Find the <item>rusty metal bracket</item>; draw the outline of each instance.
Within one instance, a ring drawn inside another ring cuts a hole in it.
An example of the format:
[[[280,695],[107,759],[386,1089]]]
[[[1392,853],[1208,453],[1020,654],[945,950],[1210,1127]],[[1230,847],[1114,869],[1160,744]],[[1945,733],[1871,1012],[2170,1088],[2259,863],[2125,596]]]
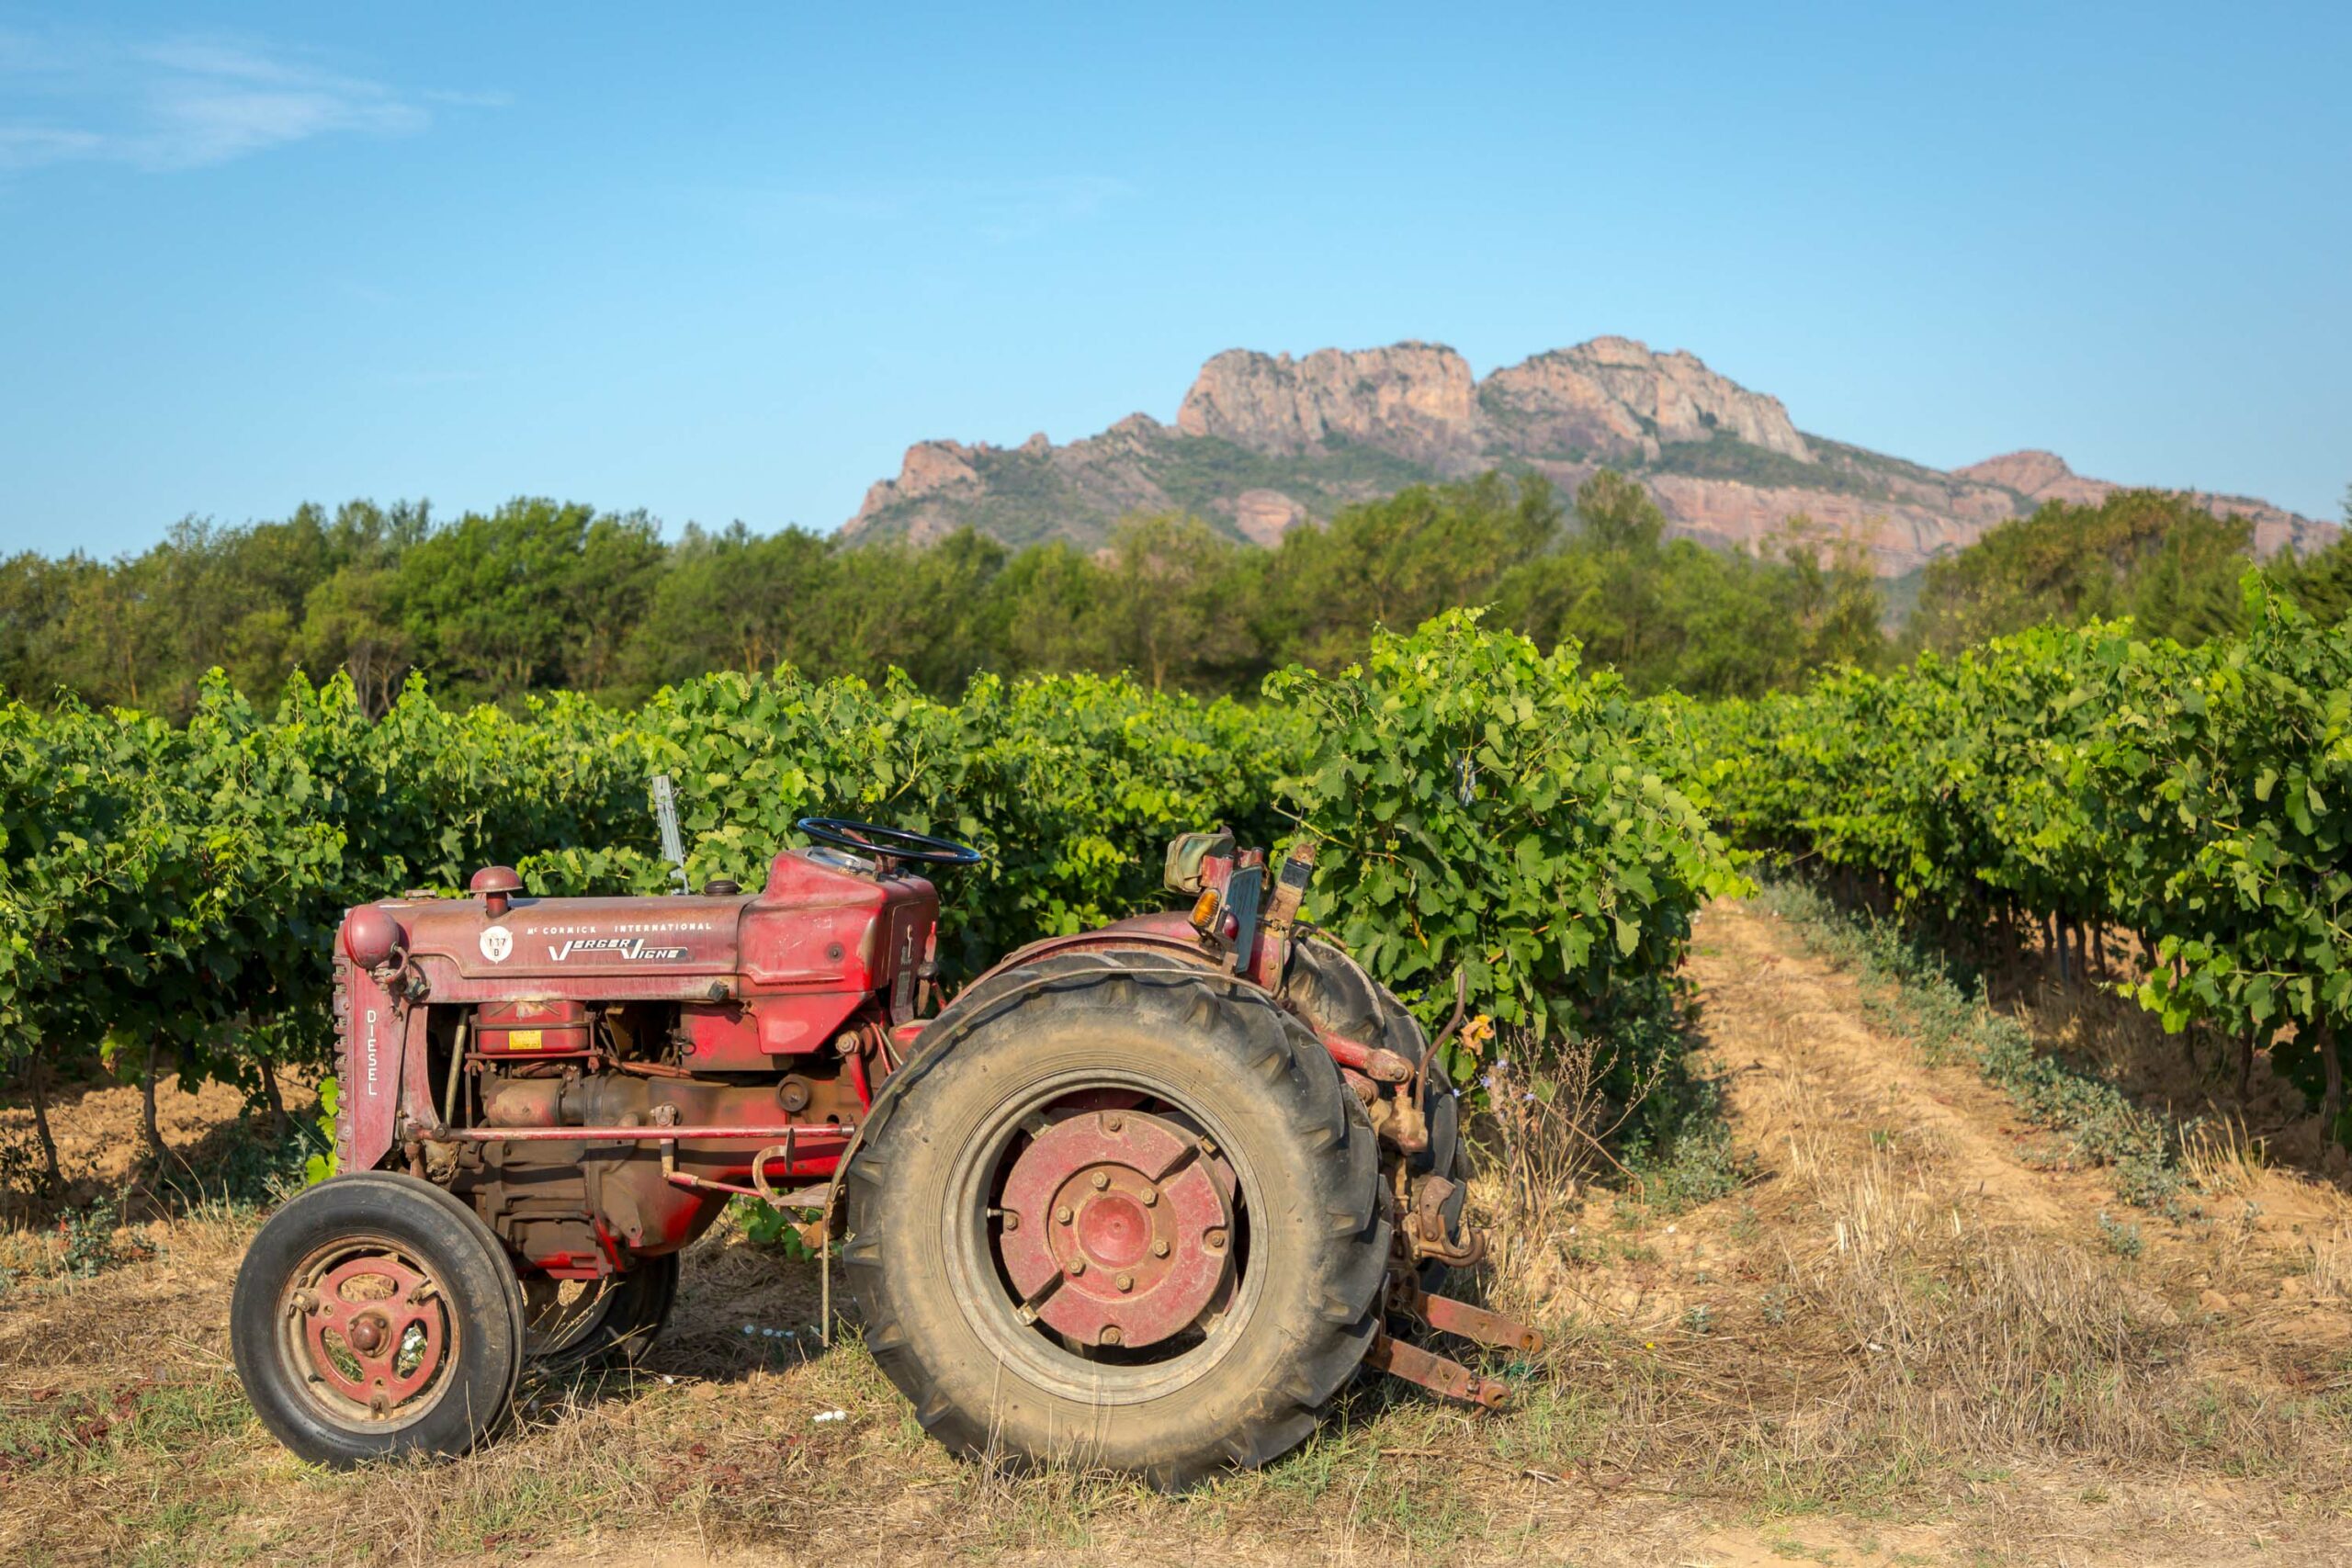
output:
[[[1505,1407],[1510,1399],[1508,1387],[1501,1382],[1483,1377],[1457,1362],[1383,1334],[1375,1335],[1363,1364],[1409,1381],[1441,1395],[1492,1410]]]
[[[1406,1279],[1391,1282],[1387,1302],[1388,1310],[1415,1319],[1436,1330],[1463,1337],[1491,1348],[1513,1350],[1531,1355],[1540,1352],[1545,1342],[1543,1333],[1513,1319],[1455,1299],[1427,1293]]]
[[[1386,1049],[1369,1045],[1334,1032],[1325,1032],[1319,1036],[1328,1053],[1344,1067],[1351,1068],[1378,1083],[1403,1085],[1411,1077],[1416,1065]]]
[[[788,1178],[792,1166],[794,1148],[794,1135],[788,1131],[782,1143],[762,1150],[752,1157],[750,1178],[759,1198],[775,1207],[778,1202],[778,1196],[769,1185],[764,1168],[771,1158],[782,1158]]]
[[[1473,1268],[1485,1258],[1487,1247],[1485,1232],[1466,1227],[1458,1245],[1448,1236],[1443,1206],[1458,1187],[1446,1178],[1431,1173],[1414,1181],[1412,1204],[1403,1216],[1399,1229],[1414,1258],[1432,1259],[1453,1269]]]

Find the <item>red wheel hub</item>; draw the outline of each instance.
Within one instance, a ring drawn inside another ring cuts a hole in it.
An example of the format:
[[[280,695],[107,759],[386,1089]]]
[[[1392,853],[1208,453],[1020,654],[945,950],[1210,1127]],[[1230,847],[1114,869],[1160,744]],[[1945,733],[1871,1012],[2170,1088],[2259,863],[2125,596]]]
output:
[[[1087,1345],[1144,1347],[1166,1339],[1194,1323],[1218,1301],[1230,1278],[1236,1175],[1209,1141],[1164,1118],[1130,1110],[1101,1110],[1070,1116],[1042,1130],[1014,1162],[1002,1193],[999,1253],[1022,1302],[1021,1315]]]
[[[383,1418],[432,1384],[447,1350],[446,1316],[432,1280],[405,1258],[390,1252],[366,1254],[341,1261],[310,1286],[293,1292],[289,1305],[301,1318],[302,1337],[309,1349],[310,1372],[330,1389]]]

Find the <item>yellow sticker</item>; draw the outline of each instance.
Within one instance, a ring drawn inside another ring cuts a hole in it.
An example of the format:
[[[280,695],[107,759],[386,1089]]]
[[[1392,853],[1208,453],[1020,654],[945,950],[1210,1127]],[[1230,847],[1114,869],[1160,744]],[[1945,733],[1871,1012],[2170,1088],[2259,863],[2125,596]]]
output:
[[[507,1036],[508,1048],[514,1050],[536,1050],[543,1047],[543,1031],[536,1029],[525,1030],[509,1030]]]

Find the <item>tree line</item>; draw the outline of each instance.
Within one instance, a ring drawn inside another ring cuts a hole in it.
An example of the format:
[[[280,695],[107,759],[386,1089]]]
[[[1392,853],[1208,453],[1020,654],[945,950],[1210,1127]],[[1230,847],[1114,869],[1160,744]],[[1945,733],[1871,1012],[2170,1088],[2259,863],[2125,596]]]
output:
[[[973,675],[1132,671],[1155,689],[1253,694],[1267,672],[1295,663],[1333,670],[1362,658],[1376,626],[1408,627],[1455,605],[1491,605],[1488,623],[1551,648],[1570,637],[1638,692],[1735,697],[1792,688],[1824,666],[1875,668],[2041,623],[2131,614],[2150,632],[2189,641],[2245,628],[2236,579],[2250,562],[2247,527],[2157,492],[2124,492],[2094,508],[2052,503],[1927,570],[1906,625],[1868,570],[1867,540],[1832,536],[1799,515],[1751,554],[1666,539],[1663,515],[1637,483],[1604,470],[1566,502],[1541,477],[1492,474],[1363,502],[1258,550],[1181,513],[1131,516],[1098,552],[1057,543],[1013,550],[968,530],[928,545],[848,545],[805,530],[685,529],[670,542],[654,518],[531,498],[444,521],[422,504],[305,506],[285,520],[231,526],[188,519],[149,550],[111,560],[22,553],[0,562],[0,693],[43,706],[65,694],[185,719],[213,667],[251,697],[270,696],[289,673],[347,671],[368,712],[384,713],[413,671],[451,700],[515,706],[529,694],[572,690],[621,708],[704,672],[775,669],[880,681],[895,666],[932,695],[954,696]],[[2352,609],[2352,549],[2271,566],[2281,591],[2325,621]]]

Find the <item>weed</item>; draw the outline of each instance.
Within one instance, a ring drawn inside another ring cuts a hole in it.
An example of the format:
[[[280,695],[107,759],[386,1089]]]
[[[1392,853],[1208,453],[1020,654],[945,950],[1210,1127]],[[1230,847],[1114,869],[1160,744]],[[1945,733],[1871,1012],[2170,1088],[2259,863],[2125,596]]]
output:
[[[775,1248],[787,1261],[812,1261],[817,1255],[806,1243],[799,1233],[799,1222],[792,1215],[759,1199],[737,1199],[731,1213],[739,1219],[742,1234],[753,1244]]]
[[[263,1136],[246,1118],[228,1122],[209,1138],[199,1159],[166,1169],[159,1179],[160,1193],[182,1207],[220,1206],[238,1213],[256,1213],[283,1201],[307,1183],[306,1167],[313,1156],[333,1150],[330,1139],[311,1118],[298,1116],[288,1119],[288,1135],[281,1139]]]
[[[71,1211],[58,1221],[58,1231],[63,1244],[56,1272],[70,1279],[89,1280],[107,1268],[152,1258],[154,1248],[142,1239],[123,1237],[120,1199],[109,1194],[81,1209]]]
[[[2143,1255],[2144,1241],[2139,1225],[2135,1223],[2119,1223],[2103,1212],[2098,1215],[2098,1224],[2102,1243],[2109,1252],[2127,1260],[2136,1260]]]

